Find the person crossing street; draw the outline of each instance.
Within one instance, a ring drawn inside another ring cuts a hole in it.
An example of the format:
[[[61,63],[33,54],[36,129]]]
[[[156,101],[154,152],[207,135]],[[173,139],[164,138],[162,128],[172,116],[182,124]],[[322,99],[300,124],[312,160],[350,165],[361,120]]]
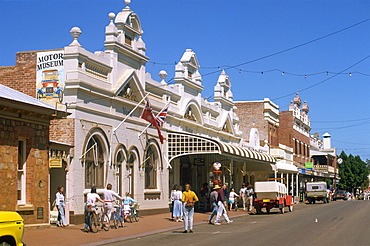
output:
[[[227,223],[228,224],[233,222],[233,221],[229,219],[225,206],[225,201],[226,201],[224,189],[226,189],[226,187],[224,184],[223,189],[220,189],[216,192],[218,192],[218,199],[217,197],[218,204],[218,208],[216,220],[214,224],[215,225],[221,225],[220,220],[221,216],[223,215]]]

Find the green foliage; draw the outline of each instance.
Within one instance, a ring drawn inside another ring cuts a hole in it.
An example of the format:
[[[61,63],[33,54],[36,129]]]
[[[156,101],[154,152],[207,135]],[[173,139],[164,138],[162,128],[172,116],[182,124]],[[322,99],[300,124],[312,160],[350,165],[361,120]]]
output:
[[[344,151],[342,151],[339,157],[343,159],[343,163],[339,165],[339,171],[340,181],[338,185],[339,189],[350,191],[356,188],[365,186],[368,178],[369,170],[367,163],[361,160],[360,156],[353,156],[351,153],[348,157]]]
[[[325,179],[324,181],[326,182],[328,187],[333,184],[333,183],[332,179]]]

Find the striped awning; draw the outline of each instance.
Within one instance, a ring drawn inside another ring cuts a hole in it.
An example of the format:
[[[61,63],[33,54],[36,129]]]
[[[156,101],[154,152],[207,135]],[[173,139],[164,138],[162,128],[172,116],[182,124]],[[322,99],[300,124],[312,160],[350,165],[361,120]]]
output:
[[[222,152],[225,153],[239,157],[267,162],[274,163],[276,162],[275,158],[268,154],[263,153],[258,151],[249,149],[242,147],[229,144],[221,142],[217,142],[219,145]]]

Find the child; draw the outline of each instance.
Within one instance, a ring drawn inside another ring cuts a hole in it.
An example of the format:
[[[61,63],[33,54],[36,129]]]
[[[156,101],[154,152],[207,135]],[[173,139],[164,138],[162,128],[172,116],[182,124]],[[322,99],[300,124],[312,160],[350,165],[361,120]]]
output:
[[[229,210],[230,212],[233,207],[233,203],[234,204],[235,204],[235,198],[239,197],[239,195],[235,192],[234,188],[232,188],[230,193],[229,194]],[[234,205],[234,209],[235,209],[235,205]]]

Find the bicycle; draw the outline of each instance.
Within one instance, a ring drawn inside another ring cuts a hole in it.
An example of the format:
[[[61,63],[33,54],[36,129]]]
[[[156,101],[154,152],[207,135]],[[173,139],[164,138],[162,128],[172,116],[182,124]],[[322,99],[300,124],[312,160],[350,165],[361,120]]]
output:
[[[104,207],[100,207],[99,213],[97,213],[98,219],[98,224],[100,228],[106,230],[104,231],[109,231],[110,227],[110,223],[108,215],[105,210]]]
[[[122,205],[120,204],[116,201],[116,204],[114,206],[115,210],[112,214],[112,218],[114,227],[117,229],[119,228],[117,227],[123,227],[124,220],[122,214]]]
[[[89,222],[88,224],[91,232],[96,233],[98,232],[98,228],[100,227],[100,220],[99,216],[96,212],[96,208],[88,207],[87,210],[88,208],[87,216],[89,216]]]
[[[140,218],[139,211],[138,212],[139,207],[139,204],[137,203],[135,204],[131,207],[130,208],[131,211],[129,212],[131,213],[130,218],[130,219],[132,223],[135,219],[136,222],[139,222]]]

